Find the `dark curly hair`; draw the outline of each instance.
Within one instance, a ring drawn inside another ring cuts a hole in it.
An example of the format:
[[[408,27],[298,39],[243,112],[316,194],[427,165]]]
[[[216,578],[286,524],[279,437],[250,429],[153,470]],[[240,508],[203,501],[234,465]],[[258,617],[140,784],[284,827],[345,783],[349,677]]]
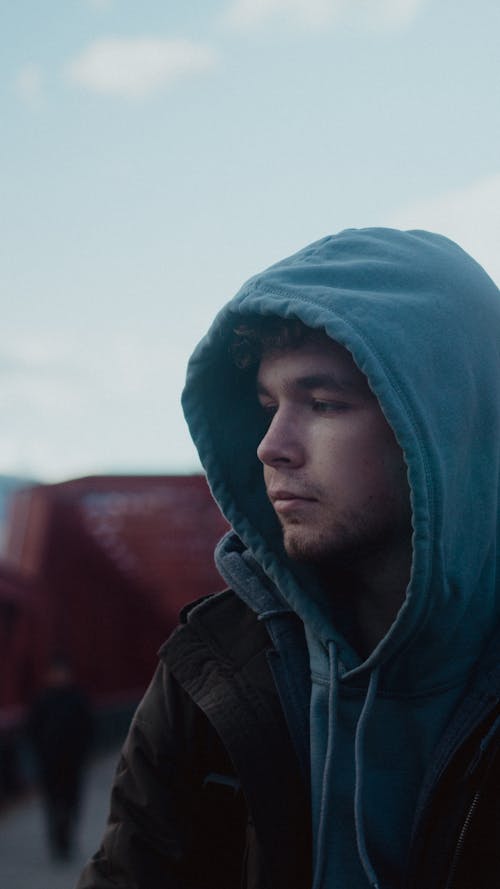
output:
[[[311,329],[295,318],[286,319],[276,316],[266,316],[258,315],[248,317],[233,329],[233,335],[230,346],[232,357],[237,367],[241,369],[250,368],[258,364],[264,352],[283,349],[293,349],[298,347],[308,340],[325,332]]]

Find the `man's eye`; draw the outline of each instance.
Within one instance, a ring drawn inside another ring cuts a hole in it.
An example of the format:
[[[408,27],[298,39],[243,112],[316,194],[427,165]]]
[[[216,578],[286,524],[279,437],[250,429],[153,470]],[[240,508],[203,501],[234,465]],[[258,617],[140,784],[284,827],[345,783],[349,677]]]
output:
[[[266,418],[271,419],[274,415],[276,413],[277,407],[275,404],[266,404],[260,403],[260,407],[262,412]]]
[[[312,405],[315,412],[321,413],[336,412],[340,412],[344,411],[348,409],[348,405],[346,402],[334,401],[330,401],[314,400]]]

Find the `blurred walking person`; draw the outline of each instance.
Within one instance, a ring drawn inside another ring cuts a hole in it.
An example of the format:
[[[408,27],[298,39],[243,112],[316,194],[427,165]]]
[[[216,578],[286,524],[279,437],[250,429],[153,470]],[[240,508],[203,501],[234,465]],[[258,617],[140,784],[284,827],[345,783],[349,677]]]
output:
[[[29,732],[35,755],[38,781],[46,818],[49,847],[53,857],[62,860],[71,857],[80,805],[83,777],[92,739],[93,730],[91,709],[85,694],[76,684],[69,664],[63,660],[55,660],[50,666],[46,675],[44,686],[33,704],[29,720]]]

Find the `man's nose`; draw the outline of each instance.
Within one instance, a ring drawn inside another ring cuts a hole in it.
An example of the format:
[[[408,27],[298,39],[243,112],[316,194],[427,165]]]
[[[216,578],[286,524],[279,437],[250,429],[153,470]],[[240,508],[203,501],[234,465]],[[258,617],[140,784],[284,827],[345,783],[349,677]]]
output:
[[[257,448],[257,456],[262,463],[268,466],[275,466],[281,464],[285,464],[292,467],[299,466],[303,463],[303,447],[300,441],[299,431],[296,424],[290,416],[278,410],[274,415],[266,433]]]

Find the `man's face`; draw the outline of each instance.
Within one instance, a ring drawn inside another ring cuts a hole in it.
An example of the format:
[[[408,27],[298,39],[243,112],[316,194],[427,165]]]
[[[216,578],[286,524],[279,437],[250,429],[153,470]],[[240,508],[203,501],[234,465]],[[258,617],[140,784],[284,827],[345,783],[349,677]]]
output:
[[[411,516],[406,468],[401,450],[366,380],[347,350],[319,333],[296,348],[265,352],[260,363],[257,380],[259,401],[269,418],[269,427],[256,452],[263,465],[266,490],[282,527],[285,548],[290,558],[321,563],[339,555],[353,559],[377,548],[390,550],[408,541],[411,533]]]

